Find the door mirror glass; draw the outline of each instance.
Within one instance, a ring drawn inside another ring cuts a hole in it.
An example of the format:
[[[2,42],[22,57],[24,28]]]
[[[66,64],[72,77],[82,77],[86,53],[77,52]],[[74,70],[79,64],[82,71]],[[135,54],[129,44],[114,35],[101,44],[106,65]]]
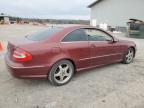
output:
[[[113,43],[119,42],[118,41],[118,39],[113,36],[112,39],[113,37]]]

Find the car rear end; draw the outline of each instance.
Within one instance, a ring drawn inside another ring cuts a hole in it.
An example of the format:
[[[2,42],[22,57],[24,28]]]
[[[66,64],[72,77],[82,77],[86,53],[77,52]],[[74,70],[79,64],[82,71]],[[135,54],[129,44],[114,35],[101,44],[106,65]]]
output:
[[[7,53],[5,57],[5,61],[8,68],[8,69],[13,76],[20,78],[46,78],[49,71],[52,65],[51,60],[53,55],[55,55],[52,52],[53,42],[49,41],[50,37],[54,37],[57,34],[63,30],[60,28],[49,28],[49,29],[30,35],[24,37],[19,39],[10,40],[7,47],[8,49]],[[53,43],[57,44],[56,42]],[[54,39],[51,40],[54,40],[55,38]],[[58,35],[56,36],[57,37]]]
[[[42,57],[42,53],[41,56],[38,52],[39,47],[38,49],[37,44],[39,43],[30,41],[29,40],[25,41],[24,40],[20,42],[20,39],[19,42],[13,41],[9,41],[7,46],[8,50],[6,55],[5,57],[5,61],[8,69],[13,76],[20,78],[43,78],[47,77],[47,73],[49,69],[48,63],[45,63],[38,59],[44,59]],[[39,46],[41,46],[40,44]],[[39,58],[38,57],[39,55]]]

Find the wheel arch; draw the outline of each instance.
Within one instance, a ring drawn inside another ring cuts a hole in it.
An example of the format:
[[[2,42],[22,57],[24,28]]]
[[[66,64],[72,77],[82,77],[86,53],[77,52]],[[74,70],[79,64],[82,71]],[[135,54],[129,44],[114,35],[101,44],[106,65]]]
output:
[[[75,64],[74,60],[68,58],[63,60],[68,60],[69,61],[73,64],[74,68],[74,74],[76,71],[76,62]]]
[[[51,64],[51,67],[48,72],[48,75],[50,71],[55,64],[63,60],[67,60],[71,62],[73,64],[74,68],[74,74],[76,71],[76,63],[74,62],[75,61],[69,58],[62,58],[58,60],[55,60],[57,61]]]
[[[135,58],[136,50],[134,46],[133,46],[128,47],[131,48],[134,50],[134,56]]]

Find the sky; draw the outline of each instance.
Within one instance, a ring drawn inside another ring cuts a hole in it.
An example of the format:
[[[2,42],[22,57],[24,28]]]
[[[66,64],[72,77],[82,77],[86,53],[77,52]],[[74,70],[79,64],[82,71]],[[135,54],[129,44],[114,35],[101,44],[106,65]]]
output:
[[[79,19],[86,20],[90,19],[90,9],[86,7],[95,1],[96,0],[0,0],[0,13],[4,13],[11,16],[14,16],[28,18],[44,18],[61,19],[73,19],[77,20]]]

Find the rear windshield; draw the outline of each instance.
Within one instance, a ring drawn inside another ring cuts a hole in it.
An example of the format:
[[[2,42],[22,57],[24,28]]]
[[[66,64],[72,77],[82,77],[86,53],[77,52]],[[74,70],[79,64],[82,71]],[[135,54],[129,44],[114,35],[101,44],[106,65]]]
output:
[[[56,33],[57,33],[63,29],[61,28],[51,28],[44,30],[30,35],[26,36],[26,38],[30,39],[28,40],[39,41],[47,39]]]

